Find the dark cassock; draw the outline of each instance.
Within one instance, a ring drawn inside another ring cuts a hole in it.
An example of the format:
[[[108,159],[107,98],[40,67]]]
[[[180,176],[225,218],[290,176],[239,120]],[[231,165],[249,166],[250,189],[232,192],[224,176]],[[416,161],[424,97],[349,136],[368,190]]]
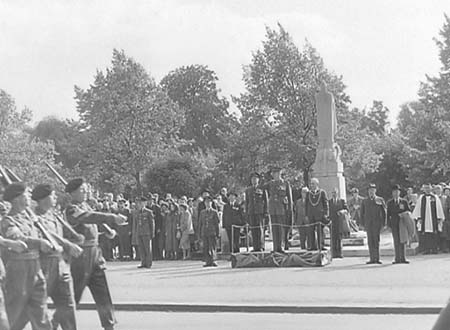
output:
[[[429,193],[427,193],[420,196],[415,207],[412,215],[414,219],[417,219],[417,228],[420,235],[422,235],[423,249],[426,254],[436,254],[438,250],[438,246],[439,232],[442,231],[442,224],[445,217],[440,199],[436,197],[436,195]]]
[[[342,228],[340,211],[344,210],[348,211],[347,202],[343,199],[337,198],[337,193],[333,192],[332,197],[329,201],[329,211],[331,223],[331,252],[333,258],[343,258],[342,247]]]

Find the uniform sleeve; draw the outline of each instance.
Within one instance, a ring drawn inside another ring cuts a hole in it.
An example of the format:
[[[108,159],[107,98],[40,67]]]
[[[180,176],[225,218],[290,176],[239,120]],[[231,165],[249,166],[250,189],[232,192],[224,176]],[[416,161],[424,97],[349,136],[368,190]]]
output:
[[[386,210],[386,206],[385,202],[383,198],[381,198],[382,206],[382,211],[381,209],[382,215],[382,221],[383,221],[382,225],[385,226],[386,224],[387,213]]]
[[[152,240],[155,236],[155,217],[152,211],[151,213],[150,211],[149,216],[149,221],[150,233]]]
[[[71,225],[86,224],[95,224],[99,225],[104,223],[111,224],[111,225],[115,223],[115,220],[118,216],[112,213],[107,213],[99,212],[88,210],[84,210],[74,204],[66,209],[66,217],[68,221]]]
[[[33,238],[25,235],[15,223],[12,217],[7,216],[1,221],[2,237],[13,240],[18,240],[22,241],[31,249],[40,249],[42,239],[38,238]]]
[[[392,211],[391,203],[389,200],[387,203],[387,223],[386,221],[387,226],[391,228],[392,226],[392,214],[393,216]]]
[[[220,230],[219,226],[220,222],[219,215],[220,214],[216,213],[216,222],[215,226],[216,236],[217,238],[220,234]]]

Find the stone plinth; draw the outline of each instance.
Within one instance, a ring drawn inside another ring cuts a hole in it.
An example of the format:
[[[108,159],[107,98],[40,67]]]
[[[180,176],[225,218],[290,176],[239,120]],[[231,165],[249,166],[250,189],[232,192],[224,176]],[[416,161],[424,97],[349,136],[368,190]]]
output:
[[[346,200],[346,189],[345,178],[343,175],[343,164],[340,158],[340,149],[338,145],[334,143],[334,147],[329,147],[329,148],[319,145],[316,156],[316,160],[313,167],[313,176],[320,180],[320,187],[326,191],[328,196],[330,196],[331,192],[334,188],[338,188],[338,194],[339,198]]]

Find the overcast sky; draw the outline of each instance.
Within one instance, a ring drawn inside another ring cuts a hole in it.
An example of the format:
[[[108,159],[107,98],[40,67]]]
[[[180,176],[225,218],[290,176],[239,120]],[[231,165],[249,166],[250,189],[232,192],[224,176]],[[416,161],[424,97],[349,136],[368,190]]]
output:
[[[49,1],[0,0],[0,86],[14,97],[19,107],[26,105],[33,110],[35,121],[49,115],[77,118],[74,97],[74,84],[86,89],[92,81],[97,69],[103,70],[110,65],[113,48],[121,49],[141,63],[158,81],[169,71],[183,65],[206,64],[218,74],[223,95],[237,95],[243,91],[242,66],[250,62],[252,52],[260,47],[265,34],[265,24],[275,28],[279,21],[292,36],[297,45],[301,48],[306,37],[324,58],[327,67],[343,77],[354,107],[370,106],[374,99],[383,101],[391,110],[391,121],[397,116],[400,104],[414,99],[426,73],[435,74],[439,68],[437,49],[433,41],[442,26],[445,12],[450,15],[450,0],[414,1],[410,0],[367,1],[355,0],[335,1],[305,0],[279,1],[246,0],[114,1]]]

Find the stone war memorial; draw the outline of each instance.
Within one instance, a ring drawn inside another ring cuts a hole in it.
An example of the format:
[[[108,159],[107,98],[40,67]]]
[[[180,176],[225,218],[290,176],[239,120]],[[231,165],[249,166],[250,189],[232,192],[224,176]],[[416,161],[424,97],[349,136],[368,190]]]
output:
[[[328,91],[325,82],[322,82],[319,92],[315,96],[315,104],[317,112],[317,130],[319,143],[317,149],[315,162],[313,166],[313,176],[319,179],[321,186],[329,195],[333,188],[338,188],[339,198],[346,199],[346,189],[345,178],[343,175],[343,164],[340,157],[341,153],[341,149],[335,141],[335,135],[337,131],[337,122],[334,98],[333,94]]]

